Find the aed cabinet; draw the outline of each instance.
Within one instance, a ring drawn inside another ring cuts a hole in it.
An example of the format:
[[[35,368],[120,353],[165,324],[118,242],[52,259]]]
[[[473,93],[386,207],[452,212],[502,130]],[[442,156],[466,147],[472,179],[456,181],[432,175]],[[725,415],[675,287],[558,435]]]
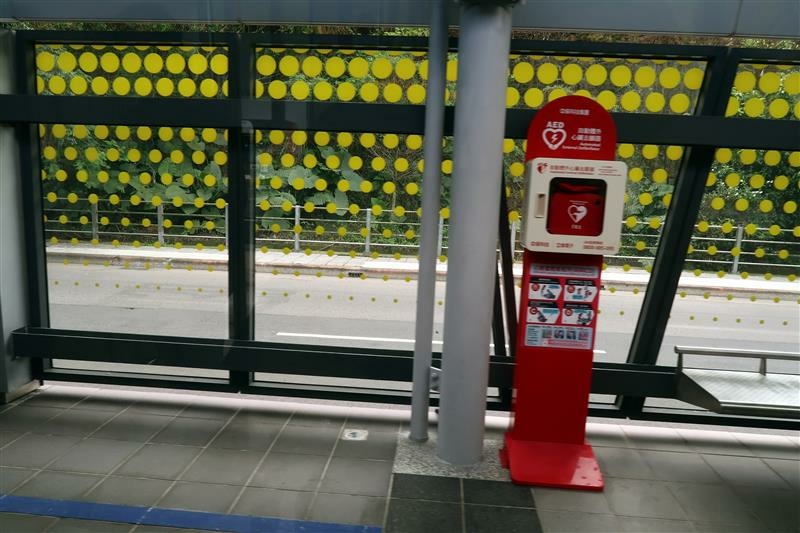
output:
[[[627,166],[624,162],[540,157],[528,162],[526,194],[522,233],[523,246],[528,250],[535,251],[588,254],[612,254],[618,251],[621,231]]]

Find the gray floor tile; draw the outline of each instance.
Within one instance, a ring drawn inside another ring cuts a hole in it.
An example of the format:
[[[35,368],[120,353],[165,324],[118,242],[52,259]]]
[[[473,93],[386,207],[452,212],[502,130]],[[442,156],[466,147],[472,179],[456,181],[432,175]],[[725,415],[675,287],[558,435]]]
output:
[[[320,488],[321,492],[340,493],[373,496],[387,496],[392,470],[392,463],[388,461],[373,461],[334,457],[331,460]]]
[[[103,474],[111,472],[114,468],[125,460],[140,447],[141,443],[114,440],[96,439],[85,439],[72,448],[47,468],[54,470]]]
[[[286,427],[279,436],[272,449],[274,451],[281,452],[329,456],[339,436],[339,428],[290,427]]]
[[[530,486],[522,486],[513,484],[509,482],[478,480],[476,479],[464,479],[462,482],[464,503],[466,503],[501,506],[524,507],[528,508],[533,507],[534,503],[532,492]]]
[[[262,488],[246,488],[233,510],[233,514],[273,517],[295,519],[304,519],[312,500],[313,492],[307,492]]]
[[[15,495],[41,498],[75,500],[102,480],[102,476],[46,471],[41,471],[39,474],[14,491]]]
[[[236,412],[237,408],[232,405],[230,406],[212,405],[194,404],[190,404],[186,409],[181,412],[179,416],[183,418],[195,418],[219,420],[225,422],[229,420]]]
[[[616,516],[612,515],[597,514],[561,511],[543,511],[537,512],[542,528],[543,533],[615,533],[621,531],[621,526]]]
[[[173,416],[177,415],[185,409],[189,405],[189,400],[174,400],[144,399],[134,403],[129,407],[128,412],[138,412],[166,416]]]
[[[129,524],[89,520],[69,519],[60,519],[54,526],[47,530],[47,533],[90,533],[94,532],[99,533],[128,533],[133,525]]]
[[[542,531],[537,514],[533,509],[514,508],[465,504],[464,511],[465,531],[469,533],[538,533]]]
[[[40,426],[31,429],[33,432],[47,435],[72,435],[84,437],[92,433],[113,417],[115,413],[104,411],[73,409],[64,412],[58,416],[51,419]]]
[[[48,420],[63,413],[63,409],[48,407],[39,407],[35,406],[29,407],[22,405],[13,407],[0,413],[0,428],[22,431],[27,431],[39,427],[44,426]]]
[[[778,435],[748,434],[738,433],[735,437],[741,442],[752,452],[754,456],[765,458],[787,459],[791,460],[800,461],[800,448],[787,437]]]
[[[225,427],[221,433],[211,442],[210,447],[219,448],[243,450],[267,451],[270,447],[283,426],[281,425],[273,425],[237,422],[235,421]]]
[[[685,452],[692,451],[683,437],[677,430],[669,428],[654,428],[643,426],[622,426],[627,439],[633,447],[642,450],[683,451]]]
[[[687,442],[687,445],[694,451],[706,454],[737,455],[740,456],[752,456],[752,452],[748,449],[729,432],[679,428],[678,431],[684,438]]]
[[[684,483],[669,483],[669,488],[680,504],[689,520],[695,522],[723,523],[747,526],[752,525],[758,525],[763,526],[747,508],[744,502],[734,493],[733,489],[725,485],[696,484]]]
[[[397,420],[392,420],[369,418],[348,418],[344,424],[345,428],[367,430],[371,433],[390,433],[395,434],[399,432],[401,423]]]
[[[790,531],[795,532],[800,531],[800,494],[795,490],[768,489],[760,487],[735,487],[734,490],[746,504],[751,511],[769,528],[776,531]]]
[[[244,484],[248,479],[262,457],[264,453],[253,451],[231,450],[207,448],[180,479],[190,481],[210,483],[237,484]]]
[[[693,531],[691,523],[684,520],[673,520],[649,518],[636,517],[618,516],[617,519],[620,525],[620,531],[632,533],[687,533]]]
[[[762,524],[754,522],[749,524],[735,524],[725,523],[703,522],[691,522],[695,532],[700,533],[766,533],[765,526]],[[796,533],[794,532],[784,532],[787,533]]]
[[[594,451],[603,475],[609,477],[616,477],[636,479],[655,479],[655,475],[637,450],[631,449],[597,447]]]
[[[733,485],[754,486],[768,488],[788,489],[789,485],[760,459],[755,457],[743,457],[716,455],[705,455],[704,458],[710,465],[724,480]]]
[[[271,452],[260,466],[250,483],[252,486],[305,491],[315,491],[328,461],[327,457],[310,455],[290,454]]]
[[[92,437],[99,438],[133,441],[136,442],[146,442],[154,435],[168,424],[173,419],[168,416],[155,415],[137,412],[126,411],[115,418],[96,432]]]
[[[151,506],[162,496],[172,483],[171,481],[120,477],[113,476],[108,478],[88,494],[80,499],[87,501],[125,505],[144,506]]]
[[[120,398],[115,398],[100,396],[90,396],[75,406],[75,408],[107,411],[118,412],[129,407],[133,402],[132,400]]]
[[[24,481],[33,475],[37,471],[24,468],[0,467],[0,493],[10,493],[14,488],[18,486]]]
[[[637,517],[660,518],[684,520],[686,516],[678,502],[670,491],[667,485],[661,482],[610,478],[606,480],[605,495],[614,514]]]
[[[592,426],[587,428],[587,440],[592,446],[613,447],[625,448],[630,447],[630,443],[628,442],[624,432],[621,427],[615,424],[592,424]]]
[[[60,392],[45,390],[40,390],[32,393],[25,398],[23,404],[27,407],[52,407],[66,409],[72,407],[87,397],[91,391],[77,392]]]
[[[417,533],[424,532],[447,533],[462,533],[462,516],[460,504],[406,499],[393,499],[390,502],[385,529],[385,533]]]
[[[767,458],[762,460],[778,474],[795,490],[800,491],[800,463],[796,461],[781,459],[771,459]]]
[[[639,453],[653,472],[656,479],[664,481],[677,481],[697,483],[723,483],[722,479],[703,459],[698,453],[691,453],[642,450]]]
[[[393,474],[391,498],[417,499],[457,503],[461,502],[461,492],[460,479],[453,477],[448,477],[408,474]]]
[[[386,498],[338,494],[319,493],[313,503],[308,519],[314,521],[342,524],[350,524],[372,526],[382,526],[386,504]]]
[[[612,514],[607,500],[603,492],[571,490],[552,489],[533,487],[534,503],[535,507],[540,510],[548,510],[571,511],[595,513],[608,514]]]
[[[155,442],[193,446],[203,446],[207,445],[223,426],[224,422],[219,420],[200,419],[192,418],[176,418],[157,434],[151,441]]]
[[[339,441],[334,452],[334,456],[366,459],[393,460],[395,455],[398,435],[394,433],[368,432],[366,440],[360,441],[339,439]]]
[[[166,479],[177,479],[189,463],[201,452],[203,448],[154,443],[146,445],[125,462],[115,473],[119,475],[148,477]]]
[[[193,510],[225,514],[241,489],[237,486],[214,484],[177,482],[163,499],[158,502],[157,506],[163,508]]]
[[[10,442],[20,437],[25,431],[16,431],[0,428],[0,448],[1,448]]]
[[[51,517],[7,513],[0,513],[0,532],[7,533],[38,533],[44,531],[59,519]]]
[[[63,454],[81,439],[73,436],[49,436],[33,434],[27,434],[8,445],[0,453],[0,466],[42,467]]]
[[[345,417],[306,414],[302,413],[295,413],[291,418],[288,423],[289,426],[294,427],[298,426],[303,427],[323,427],[339,429],[344,425]]]
[[[282,411],[266,409],[250,408],[245,408],[236,413],[231,423],[238,424],[248,424],[252,423],[257,424],[278,425],[283,426],[289,419],[292,413],[291,411]]]

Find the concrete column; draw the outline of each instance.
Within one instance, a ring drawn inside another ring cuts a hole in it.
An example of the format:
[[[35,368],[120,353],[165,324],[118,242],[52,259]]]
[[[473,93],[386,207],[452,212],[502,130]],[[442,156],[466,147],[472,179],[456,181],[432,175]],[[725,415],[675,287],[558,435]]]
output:
[[[480,462],[483,445],[489,354],[488,340],[490,333],[497,262],[496,253],[502,161],[511,24],[511,3],[472,0],[463,2],[460,12],[458,83],[454,129],[454,163],[448,255],[442,379],[438,439],[438,456],[448,463],[463,465]]]
[[[424,147],[423,157],[425,162],[422,183],[422,216],[420,234],[419,256],[412,397],[412,408],[410,426],[410,439],[416,441],[427,441],[428,434],[429,395],[435,296],[438,229],[441,189],[441,171],[445,81],[448,39],[447,32],[447,1],[435,0],[432,7],[428,53],[428,77],[426,101]]]
[[[13,126],[0,124],[0,336],[0,403],[5,403],[36,388],[38,382],[32,381],[31,364],[29,359],[14,360],[10,337],[11,331],[27,324],[28,311],[26,290],[25,245],[23,234],[24,223],[22,205],[18,151]],[[0,29],[0,95],[13,93],[13,32]]]

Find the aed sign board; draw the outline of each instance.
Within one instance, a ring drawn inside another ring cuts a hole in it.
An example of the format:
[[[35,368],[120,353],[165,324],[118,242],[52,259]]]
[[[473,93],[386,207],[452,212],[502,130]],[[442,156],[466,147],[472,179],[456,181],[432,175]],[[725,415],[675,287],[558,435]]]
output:
[[[627,168],[624,162],[540,157],[527,162],[527,174],[526,203],[522,233],[523,244],[528,250],[537,251],[585,254],[614,254],[619,247]]]
[[[528,129],[526,154],[526,162],[538,157],[589,159],[609,161],[615,159],[616,145],[616,127],[610,114],[594,100],[583,96],[571,95],[554,100],[539,110]]]

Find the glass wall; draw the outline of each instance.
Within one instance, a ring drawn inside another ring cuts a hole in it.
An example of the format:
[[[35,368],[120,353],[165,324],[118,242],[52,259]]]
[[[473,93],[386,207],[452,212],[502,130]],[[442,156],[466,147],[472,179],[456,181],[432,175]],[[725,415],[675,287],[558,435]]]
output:
[[[256,338],[260,340],[409,349],[413,346],[422,169],[422,136],[416,135],[271,130],[255,132],[257,173],[255,182],[256,222]],[[441,239],[440,262],[445,269],[446,253],[445,225],[449,217],[449,187],[445,188],[440,216]],[[436,341],[441,342],[443,282],[438,285]],[[441,166],[448,182],[453,163],[448,157]],[[444,148],[449,154],[452,145],[448,139]]]
[[[174,127],[169,125],[135,126],[112,124],[43,124],[39,126],[43,204],[51,326],[55,328],[196,337],[228,337],[228,320],[226,223],[228,184],[228,133],[225,129]],[[140,98],[224,98],[227,94],[228,51],[223,47],[175,46],[82,45],[40,44],[36,45],[37,93],[44,95],[77,96],[83,95]],[[225,372],[146,368],[148,372],[185,373],[208,376],[226,376]],[[138,366],[92,364],[91,369],[144,370]],[[79,362],[55,361],[55,366],[87,366]]]
[[[228,202],[229,158],[227,129],[157,125],[43,124],[39,126],[51,323],[55,328],[221,338],[228,338]],[[349,130],[344,123],[334,130],[264,129],[255,130],[255,340],[345,346],[411,349],[413,345],[424,161],[420,134]],[[720,344],[721,335],[739,346],[767,346],[786,350],[796,346],[798,326],[796,278],[800,259],[800,232],[797,222],[799,152],[719,148],[711,173],[659,362],[671,365],[674,344]],[[41,95],[146,98],[219,99],[228,97],[228,49],[223,45],[36,44],[36,92]],[[704,60],[517,53],[510,55],[507,107],[532,110],[571,93],[591,97],[612,112],[693,115],[707,68]],[[408,49],[257,46],[249,68],[256,100],[424,105],[428,67],[425,51]],[[629,166],[620,251],[604,264],[596,361],[625,361],[685,150],[682,146],[620,143],[616,155]],[[800,118],[800,74],[796,65],[742,63],[728,105],[727,116],[792,120]],[[443,139],[442,181],[434,343],[441,344],[453,162],[453,139]],[[513,244],[519,261],[518,234],[524,194],[524,141],[505,138],[503,167]],[[456,103],[457,55],[448,55],[446,103]],[[353,113],[369,113],[369,105],[353,106]]]

